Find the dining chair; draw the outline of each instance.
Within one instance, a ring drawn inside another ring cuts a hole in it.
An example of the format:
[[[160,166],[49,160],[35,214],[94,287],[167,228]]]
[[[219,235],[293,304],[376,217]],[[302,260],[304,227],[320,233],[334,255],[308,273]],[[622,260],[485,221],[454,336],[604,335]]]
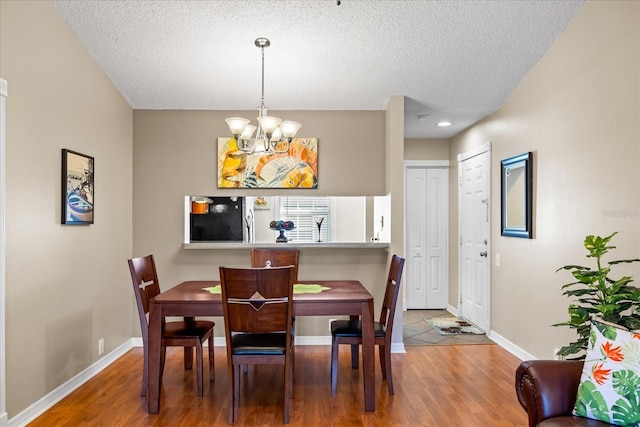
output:
[[[298,282],[299,248],[252,248],[251,253],[251,267],[257,268],[262,267],[275,267],[294,266],[294,283]],[[295,343],[295,316],[292,322],[292,328],[293,340]],[[245,374],[247,371],[245,366],[245,368]]]
[[[164,322],[161,345],[161,378],[163,371],[167,346],[180,346],[185,348],[184,355],[184,368],[188,370],[192,369],[193,360],[192,347],[196,348],[197,393],[198,397],[203,397],[203,343],[208,341],[209,370],[210,380],[214,381],[214,365],[213,330],[215,323],[211,321],[196,320],[192,318],[186,318],[182,321]],[[143,341],[144,364],[141,396],[146,396],[148,377],[148,329],[150,300],[160,293],[160,289],[157,272],[153,255],[136,258],[128,260],[139,316]]]
[[[269,248],[252,248],[251,253],[251,267],[257,268],[270,266],[273,267],[294,266],[294,284],[298,279],[299,249],[295,248],[279,248],[275,249]]]
[[[374,322],[374,341],[379,350],[379,356],[383,379],[386,379],[390,396],[394,394],[391,367],[391,340],[397,301],[405,259],[393,254],[390,265],[379,322]],[[352,369],[358,369],[359,347],[362,343],[362,325],[360,320],[336,320],[331,323],[332,342],[331,361],[331,379],[332,395],[335,396],[337,391],[337,379],[339,344],[350,344],[352,348]]]
[[[288,424],[290,406],[293,395],[293,343],[291,331],[292,322],[294,270],[292,266],[267,268],[229,268],[219,267],[226,340],[228,381],[228,424],[234,424],[235,405],[239,404],[240,390],[240,366],[266,364],[284,365],[284,423]]]

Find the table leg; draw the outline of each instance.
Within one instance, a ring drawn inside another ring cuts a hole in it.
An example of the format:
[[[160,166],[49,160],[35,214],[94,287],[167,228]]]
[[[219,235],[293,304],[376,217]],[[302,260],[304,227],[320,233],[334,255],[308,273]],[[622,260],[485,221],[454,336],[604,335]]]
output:
[[[191,370],[193,365],[193,351],[194,347],[186,346],[184,348],[184,369],[187,370]]]
[[[184,349],[184,369],[187,370],[191,370],[193,365],[193,351],[194,347],[189,346],[185,346]],[[184,317],[184,320],[189,328],[193,323],[195,321],[195,317]]]
[[[351,351],[352,369],[358,369],[359,365],[359,344],[349,346],[351,347]],[[356,321],[360,320],[360,316],[355,315],[351,315],[350,318],[351,321]]]
[[[162,316],[162,310],[161,306],[156,306],[151,300],[149,314],[148,345],[148,377],[147,396],[148,412],[154,414],[159,412],[161,372],[161,352]]]
[[[374,353],[375,347],[373,321],[373,301],[366,303],[362,302],[362,343],[363,365],[363,375],[365,406],[365,411],[375,411],[375,378]]]

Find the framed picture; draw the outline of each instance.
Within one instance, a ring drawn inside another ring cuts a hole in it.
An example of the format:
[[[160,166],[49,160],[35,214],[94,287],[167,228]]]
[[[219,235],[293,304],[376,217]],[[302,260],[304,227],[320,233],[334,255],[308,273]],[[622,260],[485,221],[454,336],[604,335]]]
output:
[[[501,235],[506,236],[532,239],[532,193],[533,181],[532,162],[533,156],[532,151],[500,161],[501,163],[501,224],[502,230]]]
[[[94,224],[94,158],[68,149],[62,149],[62,184],[61,219],[61,223],[70,225],[81,224]]]
[[[283,189],[287,188],[308,189],[318,189],[318,138],[294,138],[289,145],[288,149],[282,153],[270,154],[266,152],[256,152],[249,154],[239,149],[234,138],[218,138],[218,188],[272,188]]]

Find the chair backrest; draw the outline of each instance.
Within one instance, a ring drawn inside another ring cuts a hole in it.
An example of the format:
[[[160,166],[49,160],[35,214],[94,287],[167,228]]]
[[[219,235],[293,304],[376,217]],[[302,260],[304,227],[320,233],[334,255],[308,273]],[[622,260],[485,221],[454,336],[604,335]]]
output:
[[[381,313],[379,322],[386,328],[386,336],[390,339],[392,331],[400,285],[405,259],[396,255],[393,255],[390,264]]]
[[[255,268],[264,267],[268,266],[273,267],[294,266],[294,282],[298,281],[299,250],[295,248],[284,248],[280,249],[262,248],[253,248],[251,252],[251,266]]]
[[[285,267],[263,268],[228,268],[220,266],[220,276],[223,310],[227,340],[227,345],[230,346],[231,335],[238,332],[247,333],[259,333],[290,332],[293,313],[293,270],[291,266]]]
[[[153,255],[149,255],[145,257],[135,258],[128,260],[133,286],[137,304],[143,338],[145,345],[147,341],[149,307],[151,299],[160,293],[160,288]]]

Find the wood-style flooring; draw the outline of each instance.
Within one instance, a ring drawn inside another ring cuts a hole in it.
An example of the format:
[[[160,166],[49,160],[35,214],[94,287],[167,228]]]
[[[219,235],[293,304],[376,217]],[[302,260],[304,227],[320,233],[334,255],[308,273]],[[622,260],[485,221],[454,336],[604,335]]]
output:
[[[340,351],[338,392],[333,398],[330,392],[330,346],[296,346],[294,397],[289,426],[394,426],[477,427],[498,426],[527,427],[527,416],[517,401],[514,389],[514,374],[520,360],[497,345],[465,345],[407,346],[407,354],[392,354],[395,395],[391,397],[380,375],[379,362],[376,354],[376,411],[369,413],[364,412],[361,371],[351,369],[348,346]],[[216,382],[205,381],[204,398],[196,398],[195,372],[183,370],[181,348],[172,348],[168,350],[162,389],[160,414],[151,415],[146,412],[146,399],[139,397],[143,355],[141,348],[134,348],[29,425],[33,427],[71,426],[222,426],[227,424],[227,389],[226,356],[224,348],[215,347]],[[242,381],[240,405],[237,411],[236,426],[282,425],[282,367],[272,366],[251,367]]]

